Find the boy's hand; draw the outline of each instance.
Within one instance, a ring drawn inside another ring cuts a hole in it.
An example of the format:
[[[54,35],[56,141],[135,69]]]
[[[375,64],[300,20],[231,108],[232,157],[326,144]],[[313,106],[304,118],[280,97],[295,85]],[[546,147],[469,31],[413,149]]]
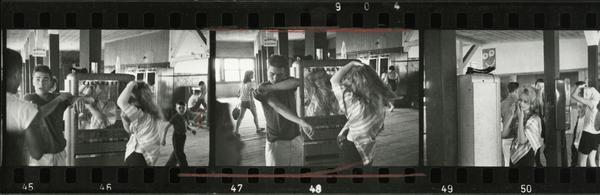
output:
[[[304,132],[308,137],[308,138],[312,140],[314,135],[313,127],[309,124],[304,121],[301,121],[303,122],[299,125],[301,125],[302,129]]]

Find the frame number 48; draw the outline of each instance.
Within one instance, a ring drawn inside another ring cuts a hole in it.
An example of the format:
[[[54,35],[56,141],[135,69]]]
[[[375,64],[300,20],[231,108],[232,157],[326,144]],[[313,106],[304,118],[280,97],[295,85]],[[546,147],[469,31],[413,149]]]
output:
[[[312,193],[316,193],[318,194],[322,192],[322,188],[320,184],[315,185],[314,186],[312,185],[310,186],[309,191]]]

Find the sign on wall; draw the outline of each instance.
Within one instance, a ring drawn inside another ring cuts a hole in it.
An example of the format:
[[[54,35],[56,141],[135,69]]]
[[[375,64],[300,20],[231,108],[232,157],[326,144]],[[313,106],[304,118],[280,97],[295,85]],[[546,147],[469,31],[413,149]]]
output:
[[[263,44],[263,46],[268,47],[276,47],[277,45],[277,40],[275,39],[264,39]]]
[[[495,67],[496,65],[496,52],[495,48],[488,48],[486,49],[482,49],[482,54],[483,68],[491,67]]]
[[[46,57],[46,51],[45,49],[41,49],[35,48],[37,49],[33,49],[32,54],[32,56],[37,57]]]

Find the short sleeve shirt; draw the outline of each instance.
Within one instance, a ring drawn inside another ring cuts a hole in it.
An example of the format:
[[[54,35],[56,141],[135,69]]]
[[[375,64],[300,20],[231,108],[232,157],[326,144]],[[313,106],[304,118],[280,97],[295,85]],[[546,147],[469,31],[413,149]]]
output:
[[[173,126],[174,130],[174,134],[183,135],[185,135],[186,129],[186,121],[183,116],[179,114],[174,114],[169,121]]]
[[[267,141],[272,142],[279,140],[292,140],[300,134],[299,130],[299,126],[295,123],[287,119],[282,116],[277,112],[268,104],[268,100],[272,98],[273,99],[278,101],[295,113],[296,111],[296,104],[294,94],[296,89],[289,90],[279,91],[274,91],[267,94],[254,93],[255,98],[261,102],[265,116],[267,124]],[[261,84],[267,85],[272,84],[268,81]]]
[[[6,112],[7,124],[6,122],[8,132],[17,132],[25,130],[29,125],[32,121],[38,112],[38,110],[36,106],[30,102],[23,100],[19,99],[19,98],[16,94],[8,93],[6,95]]]
[[[20,99],[16,94],[6,93],[6,127],[5,148],[8,148],[4,152],[3,165],[12,166],[27,166],[28,162],[29,156],[25,148],[24,132],[33,121],[38,112],[38,110],[36,106],[30,102]]]

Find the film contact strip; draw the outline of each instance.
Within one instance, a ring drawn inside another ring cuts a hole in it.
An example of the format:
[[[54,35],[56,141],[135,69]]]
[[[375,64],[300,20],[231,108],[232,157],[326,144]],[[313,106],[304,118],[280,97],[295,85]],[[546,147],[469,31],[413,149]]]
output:
[[[528,30],[580,30],[585,29],[596,30],[600,28],[600,3],[447,3],[373,2],[271,2],[267,3],[233,2],[180,2],[176,3],[156,2],[143,3],[81,2],[2,2],[2,17],[3,39],[6,40],[6,29],[208,29],[255,29],[404,28],[421,30],[474,29],[505,30],[509,29]],[[493,168],[471,167],[389,167],[351,168],[337,173],[323,174],[326,176],[289,178],[277,175],[298,174],[330,170],[335,167],[218,167],[212,161],[214,150],[211,150],[211,166],[207,167],[174,168],[160,167],[147,168],[113,167],[1,167],[1,192],[275,192],[349,193],[384,192],[441,192],[445,193],[464,192],[600,192],[598,175],[600,170],[593,168]],[[214,174],[218,176],[179,177],[179,173]],[[335,178],[335,175],[376,175],[380,177]],[[388,175],[415,174],[419,172],[423,176],[384,177]],[[218,174],[247,174],[247,177],[230,177]]]

